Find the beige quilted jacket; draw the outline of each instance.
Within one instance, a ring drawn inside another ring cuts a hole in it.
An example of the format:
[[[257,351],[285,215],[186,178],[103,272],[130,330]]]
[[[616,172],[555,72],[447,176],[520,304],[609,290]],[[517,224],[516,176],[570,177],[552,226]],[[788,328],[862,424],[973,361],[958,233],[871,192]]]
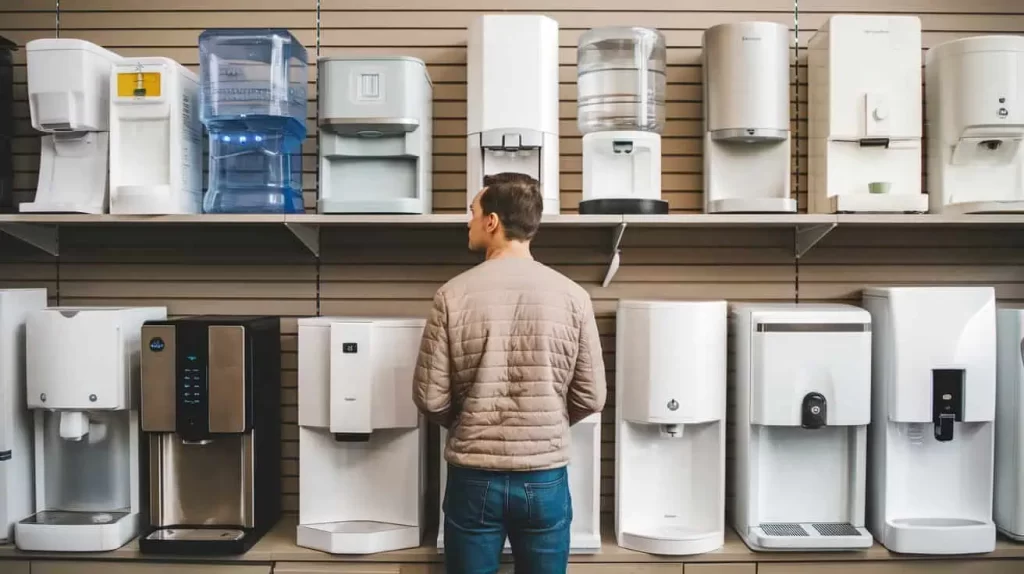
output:
[[[606,382],[599,336],[590,298],[583,289],[559,273],[530,259],[492,259],[452,279],[435,294],[433,309],[425,329],[416,367],[413,397],[417,406],[433,421],[449,429],[444,458],[457,466],[495,470],[534,470],[562,467],[568,463],[569,425],[603,409],[606,397]]]

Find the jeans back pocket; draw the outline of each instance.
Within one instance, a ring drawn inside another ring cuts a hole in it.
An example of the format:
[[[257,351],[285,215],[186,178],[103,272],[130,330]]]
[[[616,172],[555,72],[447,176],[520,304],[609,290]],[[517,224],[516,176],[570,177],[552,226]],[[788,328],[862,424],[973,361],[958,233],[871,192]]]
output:
[[[466,529],[479,527],[488,522],[487,499],[491,485],[490,481],[484,480],[458,479],[454,481],[450,477],[446,485],[442,506],[446,521],[450,521],[455,525]],[[495,519],[491,515],[490,520]]]
[[[527,515],[529,527],[535,529],[550,529],[560,527],[571,521],[572,516],[571,507],[571,499],[568,486],[568,478],[564,474],[562,477],[553,481],[540,483],[524,483],[527,505]]]

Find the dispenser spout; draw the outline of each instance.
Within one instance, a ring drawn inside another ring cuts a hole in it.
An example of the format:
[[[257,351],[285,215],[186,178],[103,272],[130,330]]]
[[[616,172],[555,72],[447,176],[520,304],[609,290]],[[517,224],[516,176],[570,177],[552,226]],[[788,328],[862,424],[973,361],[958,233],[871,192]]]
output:
[[[683,435],[683,425],[679,424],[664,424],[660,426],[660,432],[661,436],[665,437],[674,438],[681,438]]]
[[[59,430],[59,434],[62,439],[73,441],[80,441],[89,433],[89,420],[86,413],[78,411],[66,411],[60,413]]]
[[[954,426],[955,416],[950,413],[948,414],[941,414],[936,421],[934,427],[934,432],[936,440],[941,442],[945,442],[953,440],[954,432]]]

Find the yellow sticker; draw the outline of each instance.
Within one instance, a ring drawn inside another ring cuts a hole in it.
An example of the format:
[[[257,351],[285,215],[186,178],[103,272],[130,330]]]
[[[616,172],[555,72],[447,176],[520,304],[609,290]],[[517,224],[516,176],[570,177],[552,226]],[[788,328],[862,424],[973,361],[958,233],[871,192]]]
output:
[[[136,72],[131,73],[119,73],[117,83],[118,91],[117,93],[118,97],[159,97],[161,94],[161,74],[157,72]]]

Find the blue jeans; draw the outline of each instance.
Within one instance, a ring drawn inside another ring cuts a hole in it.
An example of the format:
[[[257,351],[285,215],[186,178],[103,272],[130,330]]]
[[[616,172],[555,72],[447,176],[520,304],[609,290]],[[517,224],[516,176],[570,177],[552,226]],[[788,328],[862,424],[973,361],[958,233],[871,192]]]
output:
[[[447,483],[443,503],[445,517],[444,532],[446,574],[497,574],[506,536],[510,541],[516,574],[565,574],[568,563],[572,509],[566,468],[519,472],[500,472],[471,469],[448,465]]]

